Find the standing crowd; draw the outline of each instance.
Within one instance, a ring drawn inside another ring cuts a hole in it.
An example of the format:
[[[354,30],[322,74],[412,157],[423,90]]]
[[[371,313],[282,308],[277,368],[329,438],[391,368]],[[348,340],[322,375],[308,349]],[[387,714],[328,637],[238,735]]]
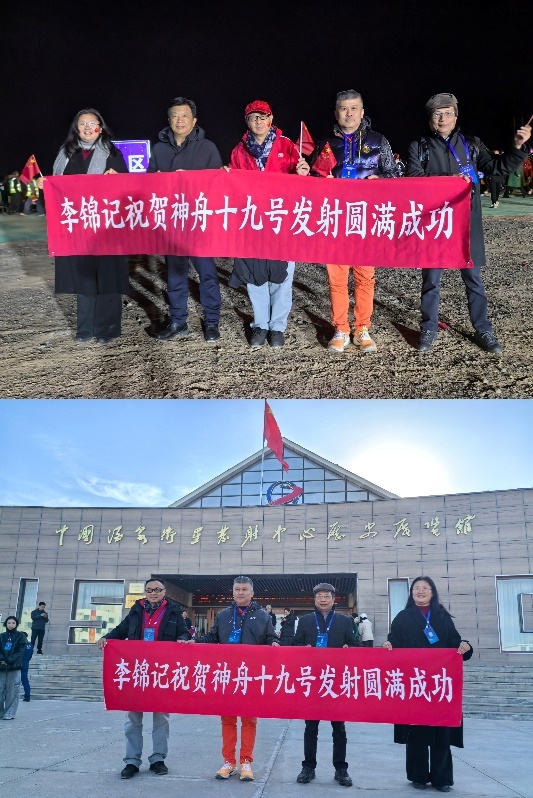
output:
[[[167,110],[167,123],[152,150],[148,172],[215,169],[239,169],[292,174],[299,178],[322,177],[323,152],[329,152],[330,171],[327,177],[338,179],[366,179],[460,175],[472,185],[470,238],[473,267],[460,269],[476,344],[487,352],[501,353],[502,349],[490,323],[486,294],[481,275],[485,257],[481,210],[480,173],[496,187],[511,175],[522,170],[528,156],[531,125],[519,127],[507,152],[491,153],[477,136],[463,134],[458,124],[458,101],[452,93],[434,94],[425,105],[429,129],[410,145],[406,166],[394,155],[386,137],[373,130],[360,93],[351,89],[336,94],[332,130],[318,141],[309,162],[274,123],[270,103],[258,99],[247,104],[244,114],[246,128],[242,139],[232,151],[229,166],[224,166],[217,148],[199,125],[196,102],[184,97],[174,97]],[[96,338],[97,343],[107,344],[119,337],[121,330],[121,294],[128,293],[128,262],[126,256],[71,256],[56,258],[56,292],[76,294],[78,306],[77,342],[84,343]],[[249,347],[256,350],[267,343],[276,349],[283,346],[291,306],[295,262],[236,257],[228,284],[233,287],[246,286],[253,314]],[[367,265],[326,263],[334,334],[328,344],[328,351],[340,355],[351,343],[366,354],[378,350],[370,332],[374,303],[375,268]],[[209,345],[219,341],[221,297],[214,253],[212,257],[167,256],[168,304],[168,324],[154,336],[163,343],[188,336],[187,311],[189,261],[198,273],[200,300],[204,315],[204,337]],[[128,172],[123,156],[112,143],[110,131],[97,109],[83,109],[76,114],[53,167],[53,174],[112,174]],[[417,350],[430,351],[437,338],[442,269],[422,268],[421,321]],[[353,272],[355,310],[350,320],[349,276]]]
[[[98,641],[98,648],[103,650],[108,639],[158,641],[198,644],[283,646],[288,645],[317,648],[354,648],[359,645],[373,647],[372,625],[365,612],[352,617],[335,610],[336,588],[330,583],[320,583],[313,588],[314,611],[300,617],[295,631],[294,614],[290,608],[285,608],[279,636],[274,632],[277,619],[270,604],[263,609],[254,599],[253,581],[246,575],[234,579],[232,604],[218,613],[210,630],[193,638],[187,629],[180,606],[166,596],[165,583],[153,577],[145,583],[146,598],[138,600],[121,623]],[[472,646],[461,638],[448,611],[440,602],[436,585],[430,577],[420,576],[412,582],[406,606],[393,620],[384,648],[453,648],[467,661],[473,654]],[[415,789],[424,789],[428,783],[441,792],[449,792],[453,782],[453,766],[450,746],[463,747],[462,725],[456,728],[410,725],[395,725],[394,741],[406,745],[406,774]],[[258,718],[237,716],[221,716],[222,754],[223,765],[214,774],[218,780],[227,780],[236,775],[244,782],[255,780],[252,768]],[[143,737],[143,712],[127,712],[125,723],[126,752],[120,778],[129,779],[138,774],[142,761]],[[168,753],[169,713],[153,712],[152,753],[148,758],[149,768],[156,776],[169,773],[165,760]],[[348,771],[346,730],[344,721],[331,721],[333,746],[332,755],[335,783],[350,788],[353,783]],[[295,780],[300,784],[307,784],[315,778],[320,718],[305,720],[303,739],[304,757],[301,770]],[[239,727],[241,746],[237,749]]]

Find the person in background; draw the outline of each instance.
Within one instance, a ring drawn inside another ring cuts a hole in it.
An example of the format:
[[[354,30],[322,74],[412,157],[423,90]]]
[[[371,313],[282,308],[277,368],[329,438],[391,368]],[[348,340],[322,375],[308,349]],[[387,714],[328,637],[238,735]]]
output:
[[[97,645],[100,650],[104,649],[108,639],[176,642],[177,641],[191,641],[182,614],[181,605],[167,598],[165,584],[156,578],[146,580],[145,586],[146,598],[137,600],[128,614],[117,627],[99,639]],[[125,766],[121,772],[121,779],[129,779],[135,776],[142,761],[143,737],[143,713],[132,711],[127,713],[124,729],[126,742]],[[154,712],[152,732],[153,753],[148,757],[150,771],[156,775],[166,775],[169,771],[164,761],[168,753],[169,713]]]
[[[19,620],[14,616],[8,616],[4,622],[5,631],[0,636],[0,719],[9,720],[14,719],[17,711],[19,701],[21,678],[21,673],[27,642],[27,635],[17,630]]]
[[[361,645],[365,647],[373,647],[374,643],[373,633],[372,629],[372,625],[366,614],[361,613],[359,626],[360,638]]]
[[[182,613],[182,616],[188,632],[190,636],[192,639],[193,633],[191,630],[193,630],[193,625],[191,621],[188,616],[188,612],[185,608]]]
[[[37,640],[37,653],[42,655],[43,653],[42,649],[46,625],[49,621],[48,614],[46,611],[46,602],[39,602],[38,607],[30,613],[32,622],[31,631],[31,642],[33,646]]]
[[[24,692],[24,702],[29,702],[30,700],[31,694],[29,678],[29,665],[33,655],[34,646],[31,642],[27,641],[21,672],[21,681]]]
[[[284,616],[281,621],[281,625],[279,637],[281,647],[282,646],[289,646],[293,644],[295,634],[296,616],[289,607],[284,608]]]
[[[465,662],[471,658],[473,650],[468,641],[462,640],[449,613],[440,602],[436,586],[431,577],[419,576],[412,582],[406,606],[393,620],[388,638],[383,647],[389,650],[396,648],[456,648]],[[463,728],[461,723],[461,727],[424,726],[412,725],[394,725],[394,742],[406,745],[406,765],[407,779],[412,782],[415,789],[424,790],[429,781],[439,792],[448,792],[454,783],[452,758],[450,746],[463,747]]]
[[[346,648],[355,646],[352,618],[334,611],[336,588],[328,583],[319,583],[313,589],[316,611],[302,617],[292,645],[325,648]],[[353,782],[349,774],[346,759],[347,738],[344,721],[331,721],[333,744],[333,765],[335,770],[334,779],[340,786],[351,787]],[[301,771],[297,778],[297,783],[306,784],[315,778],[319,720],[306,720],[304,736],[304,758]]]
[[[5,182],[8,202],[8,207],[7,211],[8,215],[13,215],[21,212],[23,204],[23,185],[19,178],[19,171],[15,171],[8,175]]]
[[[272,609],[272,607],[269,603],[267,606],[266,604],[265,610],[270,616],[273,628],[275,629],[276,627],[277,619],[275,614]]]
[[[295,267],[295,262],[248,258],[236,258],[229,284],[234,289],[245,283],[252,306],[254,315],[250,347],[254,350],[263,346],[268,338],[271,347],[278,348],[284,346],[288,316],[292,305],[292,285]],[[282,134],[281,130],[273,125],[273,115],[269,104],[262,100],[255,100],[245,107],[245,119],[248,129],[242,140],[232,151],[229,168],[302,175],[308,175],[310,170],[306,160],[302,158],[295,144]]]
[[[129,294],[129,264],[127,256],[109,255],[69,255],[55,258],[55,293],[75,294],[77,298],[77,324],[76,343],[84,343],[96,338],[97,344],[106,345],[121,335],[122,294]],[[112,142],[111,133],[100,113],[93,108],[79,110],[71,124],[66,139],[59,152],[53,167],[53,175],[83,175],[127,173],[128,169],[121,153]]]
[[[32,206],[35,206],[38,217],[44,215],[44,211],[41,188],[42,188],[42,176],[36,176],[28,182],[25,193],[24,210],[24,215],[30,215]]]

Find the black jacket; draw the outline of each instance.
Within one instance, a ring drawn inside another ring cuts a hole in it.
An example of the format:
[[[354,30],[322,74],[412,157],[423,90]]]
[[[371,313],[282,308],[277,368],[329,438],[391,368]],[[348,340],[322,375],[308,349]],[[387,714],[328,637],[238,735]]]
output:
[[[23,632],[17,631],[16,629],[9,633],[7,631],[0,634],[0,671],[14,671],[22,669],[27,643],[27,635]],[[6,651],[5,647],[8,641],[10,635],[12,643],[11,649]]]
[[[45,630],[46,625],[49,621],[48,617],[43,617],[43,613],[46,613],[46,611],[36,609],[31,612],[31,616],[32,624],[31,626],[32,630]]]
[[[393,620],[388,639],[394,648],[458,648],[462,639],[454,624],[450,615],[443,612],[436,614],[432,611],[430,618],[430,624],[439,638],[438,642],[430,644],[423,631],[426,625],[426,619],[415,605],[401,611]],[[449,744],[463,748],[463,728],[461,723],[461,727],[449,727]],[[410,726],[398,724],[394,728],[394,742],[402,744],[406,744]],[[424,727],[427,731],[427,745],[433,744],[435,727],[428,726]],[[469,660],[473,653],[473,648],[463,655],[463,661]],[[448,727],[437,727],[443,729]]]
[[[217,169],[223,166],[221,157],[215,144],[205,138],[205,131],[197,125],[187,137],[181,146],[177,146],[173,132],[168,126],[159,133],[159,141],[153,145],[147,173],[160,171],[165,172],[175,171],[180,169],[187,170]]]
[[[235,614],[235,629],[242,629],[240,644],[270,645],[274,642],[278,642],[269,614],[261,608],[259,604],[255,600],[244,618],[237,610]],[[196,643],[229,643],[230,634],[233,630],[235,602],[231,606],[219,612],[211,629],[208,633],[195,638]]]
[[[180,640],[191,640],[182,615],[183,609],[181,605],[167,598],[167,606],[158,628],[158,641],[168,642]],[[119,625],[103,636],[108,639],[135,640],[141,640],[143,636],[142,628],[143,606],[144,599],[136,601],[128,614]]]
[[[459,166],[446,141],[441,135],[432,131],[428,135],[410,143],[406,173],[406,177],[433,176],[447,176],[459,174]],[[478,137],[464,136],[470,152],[470,159],[475,170],[483,172],[487,177],[507,175],[522,165],[526,157],[526,150],[513,148],[501,156],[494,157]],[[480,184],[472,184],[470,241],[472,260],[476,266],[485,266],[485,252],[482,219]],[[462,164],[466,165],[466,155],[465,148],[459,134],[459,127],[450,136],[449,141],[456,151]]]
[[[279,640],[281,645],[292,645],[294,640],[295,632],[296,617],[294,613],[291,612],[288,616],[282,618]]]
[[[371,129],[371,120],[367,117],[363,117],[361,124],[355,135],[357,156],[363,161],[367,175],[374,175],[387,178],[394,178],[400,175],[388,140],[381,134]],[[319,140],[316,145],[310,161],[312,167],[328,142],[337,161],[332,171],[333,177],[340,177],[345,159],[344,144],[344,138],[336,126],[332,134]],[[346,163],[351,163],[351,157],[349,153]]]
[[[298,627],[292,646],[303,646],[310,645],[316,648],[317,636],[316,618],[318,618],[319,627],[321,632],[326,632],[327,627],[331,619],[329,613],[325,619],[321,612],[317,611],[299,618]],[[345,644],[352,648],[356,646],[353,624],[352,618],[335,611],[335,615],[328,634],[328,648],[342,648]]]

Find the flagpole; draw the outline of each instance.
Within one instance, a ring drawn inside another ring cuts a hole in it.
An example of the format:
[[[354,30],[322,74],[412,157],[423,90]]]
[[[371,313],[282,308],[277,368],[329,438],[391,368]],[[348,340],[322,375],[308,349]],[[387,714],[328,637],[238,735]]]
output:
[[[302,149],[303,129],[303,121],[301,121],[300,140],[299,153],[301,159],[302,156]]]
[[[263,478],[264,472],[263,465],[264,467],[265,444],[265,425],[266,405],[267,403],[265,398],[264,402],[263,419],[263,427],[262,448],[261,467],[260,490],[259,498],[260,506],[262,506],[263,490]]]

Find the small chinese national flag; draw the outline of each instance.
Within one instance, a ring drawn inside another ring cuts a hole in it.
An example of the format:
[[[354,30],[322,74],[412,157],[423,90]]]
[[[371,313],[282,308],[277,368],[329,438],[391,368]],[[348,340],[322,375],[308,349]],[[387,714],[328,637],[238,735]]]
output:
[[[329,142],[327,142],[312,167],[313,170],[321,176],[326,177],[331,174],[332,169],[337,165],[337,161],[329,144]]]
[[[268,404],[265,399],[264,428],[264,438],[268,446],[282,465],[283,470],[288,471],[290,466],[283,459],[283,442],[280,430],[273,414]]]
[[[296,145],[301,153],[304,155],[311,155],[313,152],[315,144],[311,136],[307,127],[303,121],[301,123],[301,137],[297,140]]]
[[[21,181],[27,184],[32,180],[35,175],[42,173],[37,163],[34,154],[28,160],[22,172],[19,177],[20,181]]]

